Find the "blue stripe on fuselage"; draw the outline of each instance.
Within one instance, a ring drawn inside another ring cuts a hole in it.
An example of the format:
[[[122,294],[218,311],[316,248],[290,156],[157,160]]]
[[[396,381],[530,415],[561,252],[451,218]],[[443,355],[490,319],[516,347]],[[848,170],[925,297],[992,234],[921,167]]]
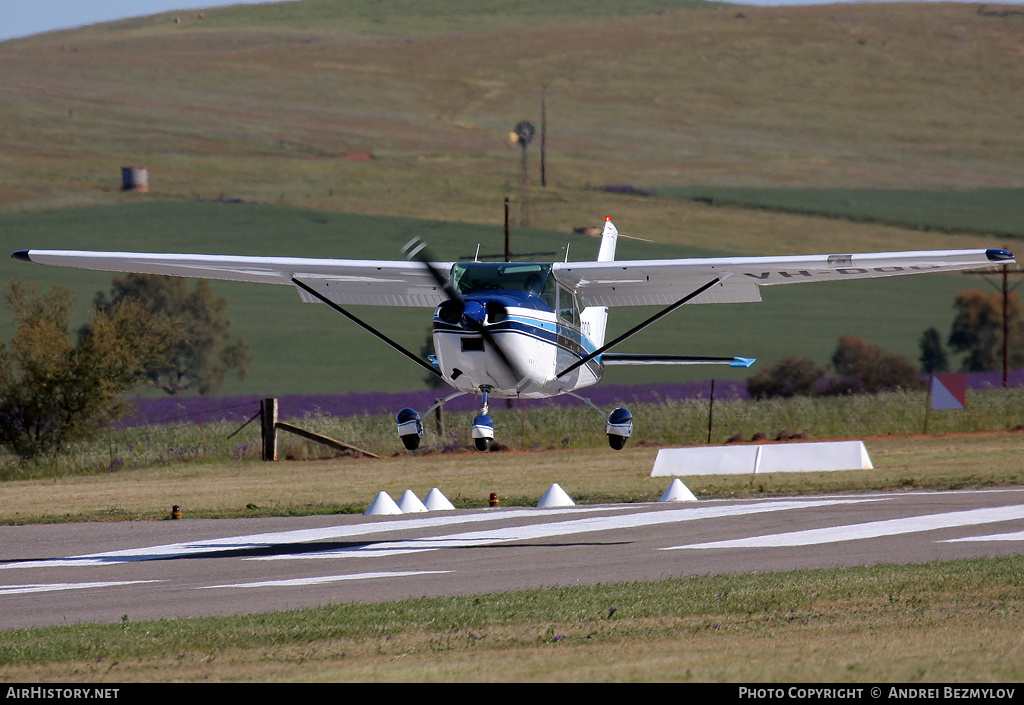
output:
[[[528,335],[537,339],[554,344],[580,358],[596,349],[593,343],[577,328],[572,327],[556,316],[556,321],[545,321],[515,313],[509,310],[509,316],[506,320],[487,326],[491,333],[512,332]],[[505,290],[468,292],[465,299],[478,302],[484,305],[491,301],[499,303],[508,310],[516,308],[548,313],[554,315],[553,311],[538,297],[521,292]],[[468,330],[457,324],[449,324],[435,317],[433,331],[443,333],[473,334],[475,331]]]

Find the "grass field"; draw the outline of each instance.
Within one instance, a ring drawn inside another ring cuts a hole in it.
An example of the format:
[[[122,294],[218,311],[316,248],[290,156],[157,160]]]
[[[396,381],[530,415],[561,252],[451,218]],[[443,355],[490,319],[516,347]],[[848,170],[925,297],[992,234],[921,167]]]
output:
[[[507,133],[522,118],[540,124],[540,94],[547,87],[547,177],[555,188],[534,195],[535,225],[560,230],[587,214],[576,192],[586,184],[630,183],[649,188],[676,186],[764,186],[951,190],[1022,186],[1024,144],[1017,126],[1024,111],[1024,95],[1007,88],[1021,83],[1018,40],[1022,18],[986,16],[967,4],[755,8],[719,7],[694,2],[654,4],[641,0],[596,3],[583,13],[575,2],[563,13],[539,2],[481,2],[476,12],[447,9],[445,1],[378,3],[309,2],[215,10],[177,24],[173,14],[0,44],[5,90],[0,102],[4,164],[0,201],[8,210],[110,202],[122,164],[147,165],[154,193],[181,197],[226,195],[330,210],[499,223],[501,199],[518,191],[519,150],[508,148]],[[646,205],[642,231],[653,232],[674,221],[672,212]],[[338,158],[370,151],[371,161]],[[534,184],[539,154],[531,160]]]
[[[663,196],[678,196],[716,205],[736,205],[778,211],[816,215],[862,222],[885,223],[921,231],[934,229],[944,232],[974,232],[991,237],[1013,250],[1017,240],[1024,238],[1024,210],[1020,207],[1024,199],[1024,189],[984,189],[948,192],[929,192],[892,189],[825,189],[696,187],[660,191]]]

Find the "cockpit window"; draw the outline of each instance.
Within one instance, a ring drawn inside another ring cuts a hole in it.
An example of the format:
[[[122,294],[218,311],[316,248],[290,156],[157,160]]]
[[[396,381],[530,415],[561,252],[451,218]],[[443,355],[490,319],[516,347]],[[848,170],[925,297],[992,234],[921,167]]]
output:
[[[463,295],[473,291],[503,290],[523,292],[541,298],[549,307],[554,308],[556,284],[551,274],[551,265],[534,263],[486,263],[474,262],[472,263],[457,263],[453,266],[451,276],[454,285]]]

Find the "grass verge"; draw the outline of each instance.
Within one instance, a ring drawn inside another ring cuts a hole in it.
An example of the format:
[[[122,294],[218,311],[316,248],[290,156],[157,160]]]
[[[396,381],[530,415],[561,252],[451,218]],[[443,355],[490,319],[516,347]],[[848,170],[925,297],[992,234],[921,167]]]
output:
[[[472,451],[415,456],[402,454],[380,460],[350,458],[301,460],[267,463],[257,461],[225,462],[193,461],[89,475],[67,475],[0,482],[0,525],[86,521],[112,521],[169,518],[171,506],[179,505],[187,518],[209,518],[361,513],[381,490],[396,498],[408,488],[422,498],[436,486],[460,508],[485,507],[492,491],[504,506],[534,506],[553,481],[559,483],[577,504],[656,501],[668,485],[668,478],[650,476],[659,445],[650,445],[614,452],[605,448],[505,452],[482,455]],[[684,482],[700,499],[919,489],[936,490],[1024,485],[1024,434],[1017,432],[988,432],[931,436],[883,436],[865,440],[875,469],[864,471],[685,477]]]
[[[375,605],[340,604],[321,608],[232,617],[66,626],[5,632],[0,643],[1,680],[17,682],[247,681],[419,681],[552,682],[556,681],[907,682],[1019,681],[1024,675],[1024,647],[1019,637],[1024,624],[1024,557],[905,566],[885,565],[851,569],[693,578],[402,601]]]

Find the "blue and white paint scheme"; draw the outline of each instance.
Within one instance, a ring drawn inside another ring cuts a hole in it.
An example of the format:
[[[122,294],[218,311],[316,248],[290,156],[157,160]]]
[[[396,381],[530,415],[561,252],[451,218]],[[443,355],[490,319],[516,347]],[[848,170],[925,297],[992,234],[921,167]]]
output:
[[[419,241],[408,244],[408,261],[392,261],[50,250],[20,250],[11,256],[26,262],[108,271],[158,274],[295,286],[304,302],[325,303],[450,385],[455,391],[441,403],[466,393],[481,397],[481,406],[471,428],[477,449],[488,450],[495,434],[488,408],[489,397],[533,399],[568,394],[590,403],[576,392],[601,381],[604,366],[620,364],[724,364],[746,368],[755,361],[744,357],[617,354],[610,350],[685,304],[760,302],[760,287],[811,282],[870,278],[972,269],[1014,263],[1014,254],[1005,250],[951,250],[771,257],[739,257],[616,261],[617,231],[611,220],[606,218],[597,260],[586,262],[433,262]],[[342,307],[352,305],[427,307],[433,309],[434,356],[425,361]],[[661,305],[665,308],[610,342],[605,340],[609,307]],[[621,407],[604,415],[610,447],[621,450],[633,429],[632,414]],[[397,416],[398,431],[406,448],[417,449],[424,431],[420,412],[404,408]]]

